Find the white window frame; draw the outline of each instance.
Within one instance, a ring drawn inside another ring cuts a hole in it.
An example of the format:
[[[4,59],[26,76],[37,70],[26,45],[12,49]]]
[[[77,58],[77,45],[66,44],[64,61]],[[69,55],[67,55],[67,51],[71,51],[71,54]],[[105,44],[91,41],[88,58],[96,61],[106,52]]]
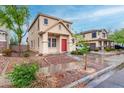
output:
[[[48,48],[56,48],[57,47],[57,39],[54,37],[49,37],[48,40]],[[53,45],[53,39],[55,39],[56,40],[55,44],[56,44],[54,47]],[[49,44],[49,38],[50,40],[50,47]]]
[[[43,23],[44,25],[48,25],[48,19],[46,18],[44,18]],[[45,20],[47,20],[47,24],[45,24]]]

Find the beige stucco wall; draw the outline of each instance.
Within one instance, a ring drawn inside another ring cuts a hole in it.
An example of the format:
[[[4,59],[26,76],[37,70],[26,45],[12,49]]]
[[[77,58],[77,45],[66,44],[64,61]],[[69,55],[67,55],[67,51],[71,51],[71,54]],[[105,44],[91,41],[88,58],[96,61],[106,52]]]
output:
[[[91,41],[86,43],[95,43],[96,45],[96,47],[100,47],[100,45],[99,41]]]
[[[39,49],[38,44],[38,36],[40,40],[39,41],[41,41],[41,39],[38,34],[39,30],[38,29],[38,19],[33,25],[29,32],[28,33],[28,42],[30,46],[30,49],[33,51],[38,51]],[[33,47],[31,47],[31,41],[33,41]]]
[[[42,16],[39,17],[40,30],[41,31],[45,31],[45,30],[58,22],[59,21],[51,18],[50,18]],[[44,24],[44,20],[45,18],[48,19],[48,25]],[[66,22],[64,22],[65,25],[68,24],[71,26],[71,24]]]
[[[47,32],[52,33],[65,35],[70,35],[69,31],[67,31],[67,30],[60,22],[59,24],[52,28]],[[59,25],[61,25],[61,30],[59,29]]]
[[[56,38],[56,43],[57,41],[56,46],[57,47],[48,47],[48,53],[50,54],[54,54],[59,53],[60,43],[60,37],[58,36],[47,36],[50,38]],[[47,44],[47,46],[48,46],[48,45]]]
[[[67,29],[60,23],[54,27],[49,30],[45,33],[41,35],[37,34],[41,31],[44,31],[48,28],[57,23],[57,20],[52,19],[48,18],[47,17],[48,21],[48,25],[44,25],[44,18],[47,18],[45,17],[40,16],[38,19],[39,19],[39,30],[38,27],[38,20],[36,20],[36,21],[31,28],[28,34],[28,40],[30,47],[31,50],[33,51],[37,51],[41,54],[48,54],[61,53],[61,39],[67,38],[65,39],[67,39],[68,47],[67,45],[67,50],[70,51],[75,50],[75,49],[74,45],[73,47],[69,46],[72,45],[72,38],[71,33],[69,33]],[[48,35],[50,34],[48,33],[52,33],[57,34],[57,47],[55,48],[48,48],[48,37],[52,37]],[[34,42],[35,40],[35,44],[34,45],[36,46],[31,47],[31,41],[33,41]],[[38,47],[38,36],[39,38],[40,43],[39,44],[40,46]],[[61,30],[59,30],[59,25],[61,25]],[[64,24],[67,25],[65,24],[70,24],[65,22]]]
[[[66,28],[60,23],[59,24],[49,30],[48,33],[51,33],[60,34],[60,41],[59,39],[60,45],[59,44],[60,48],[59,52],[61,53],[61,45],[62,47],[61,43],[62,38],[63,39],[67,39],[67,51],[69,52],[75,50],[75,48],[74,44],[71,43],[73,43],[72,40],[72,36]],[[59,29],[59,25],[61,25],[61,30]]]

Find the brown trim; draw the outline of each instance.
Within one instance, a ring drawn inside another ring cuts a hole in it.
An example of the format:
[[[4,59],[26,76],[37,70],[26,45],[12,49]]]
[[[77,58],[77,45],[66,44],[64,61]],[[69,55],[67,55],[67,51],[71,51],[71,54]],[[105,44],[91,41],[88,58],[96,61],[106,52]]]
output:
[[[99,32],[106,31],[104,32],[109,33],[105,30],[107,29],[98,29],[94,30],[91,30],[79,33],[83,35],[84,34],[86,34],[94,32]]]
[[[57,36],[61,35],[66,36],[70,36],[66,34],[54,33],[48,32],[48,34],[54,34]],[[51,36],[52,36],[53,35],[51,35]]]
[[[38,14],[33,21],[28,30],[29,31],[38,18],[40,16],[42,16],[50,18],[57,20],[63,20],[61,21],[66,22],[72,24],[72,22],[68,21],[55,17],[44,14],[40,13],[42,14]]]
[[[38,30],[40,30],[39,18],[38,19]]]
[[[86,40],[86,42],[95,41],[108,41],[113,42],[111,40],[105,39],[97,39],[93,40]]]
[[[50,18],[57,20],[61,20],[68,23],[72,24],[72,22],[65,20],[63,20],[63,19],[52,16],[45,14],[40,13],[39,15],[42,16]]]
[[[30,26],[28,30],[28,33],[38,18],[39,16],[38,14]]]
[[[42,41],[42,43],[48,43],[48,41]]]

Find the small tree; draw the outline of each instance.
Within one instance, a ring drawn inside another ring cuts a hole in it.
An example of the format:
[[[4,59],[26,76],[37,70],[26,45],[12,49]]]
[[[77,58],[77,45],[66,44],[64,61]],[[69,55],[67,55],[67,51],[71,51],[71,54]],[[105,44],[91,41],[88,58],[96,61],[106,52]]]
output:
[[[124,44],[124,29],[120,29],[122,30],[118,30],[109,35],[109,39],[115,42],[116,43],[120,44]]]
[[[87,70],[87,55],[89,52],[89,48],[86,42],[82,36],[78,34],[74,34],[73,36],[75,39],[76,43],[75,44],[76,46],[80,46],[80,49],[78,49],[82,52],[84,60],[84,69]]]
[[[21,49],[21,45],[22,39],[26,34],[25,32],[27,32],[23,29],[25,29],[26,24],[28,21],[29,16],[29,12],[28,7],[24,6],[20,6],[13,5],[9,6],[1,6],[0,9],[0,25],[3,26],[4,26],[15,33],[18,39],[19,53],[20,56]]]

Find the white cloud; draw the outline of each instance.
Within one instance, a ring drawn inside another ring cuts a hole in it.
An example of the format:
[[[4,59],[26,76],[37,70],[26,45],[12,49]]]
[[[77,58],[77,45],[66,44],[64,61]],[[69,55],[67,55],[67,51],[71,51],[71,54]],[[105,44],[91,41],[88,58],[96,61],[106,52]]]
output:
[[[98,10],[91,15],[91,17],[95,17],[106,16],[115,14],[119,13],[124,12],[124,6],[114,6],[116,7],[107,8]]]
[[[91,20],[96,20],[102,17],[104,17],[111,16],[116,14],[123,13],[124,11],[124,6],[114,6],[110,7],[102,9],[97,9],[96,11],[92,12],[81,13],[83,12],[81,11],[80,11],[77,13],[78,14],[67,18],[65,19],[72,20],[87,20],[85,19],[89,20],[93,19]]]

